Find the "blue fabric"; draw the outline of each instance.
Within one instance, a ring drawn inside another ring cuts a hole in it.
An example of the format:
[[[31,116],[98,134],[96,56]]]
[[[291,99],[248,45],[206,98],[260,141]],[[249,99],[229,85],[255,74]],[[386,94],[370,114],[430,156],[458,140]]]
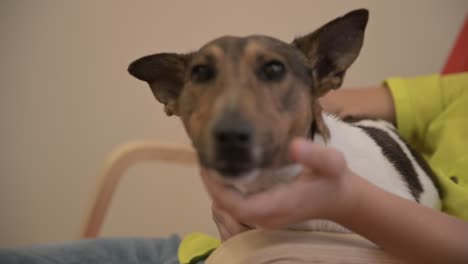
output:
[[[104,238],[66,242],[58,244],[37,246],[25,248],[5,249],[0,249],[0,264],[55,264],[59,263],[68,264],[82,264],[86,263],[113,264],[174,264],[179,263],[177,257],[177,250],[180,243],[180,239],[176,234],[166,238]]]

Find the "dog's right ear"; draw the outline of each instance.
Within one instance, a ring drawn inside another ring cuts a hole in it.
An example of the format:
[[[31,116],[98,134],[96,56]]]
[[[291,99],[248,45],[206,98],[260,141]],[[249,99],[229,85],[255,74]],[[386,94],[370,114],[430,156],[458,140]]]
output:
[[[151,88],[154,95],[158,101],[165,105],[165,111],[167,115],[178,115],[178,108],[177,101],[184,84],[184,78],[186,69],[190,55],[177,54],[173,53],[160,53],[143,57],[131,63],[128,68],[128,72],[137,79],[147,82]]]

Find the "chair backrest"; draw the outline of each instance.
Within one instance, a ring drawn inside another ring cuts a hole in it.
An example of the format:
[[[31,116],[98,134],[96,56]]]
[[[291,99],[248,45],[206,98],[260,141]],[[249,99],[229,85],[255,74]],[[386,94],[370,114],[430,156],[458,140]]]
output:
[[[118,147],[112,151],[99,176],[100,180],[96,194],[92,197],[92,201],[90,211],[86,217],[84,226],[81,235],[84,238],[92,238],[98,236],[116,190],[126,170],[131,166],[138,163],[146,161],[157,161],[171,163],[175,163],[183,165],[196,165],[196,157],[194,151],[188,147],[167,145],[154,142],[147,142],[131,142]]]

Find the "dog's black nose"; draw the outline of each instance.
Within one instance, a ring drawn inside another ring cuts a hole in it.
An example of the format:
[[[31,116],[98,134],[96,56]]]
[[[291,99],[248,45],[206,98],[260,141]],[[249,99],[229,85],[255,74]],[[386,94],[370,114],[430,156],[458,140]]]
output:
[[[225,116],[218,122],[214,128],[214,137],[217,147],[226,148],[249,148],[250,146],[252,134],[252,128],[250,124],[235,114],[231,114]]]
[[[252,151],[253,129],[251,124],[237,114],[232,113],[230,114],[225,114],[216,124],[213,129],[213,137],[216,156],[216,167],[222,174],[229,177],[237,176],[250,170],[253,165]]]
[[[215,128],[214,134],[216,143],[218,147],[225,148],[248,148],[250,143],[251,137],[251,131],[250,127],[244,124],[223,124],[220,126]]]

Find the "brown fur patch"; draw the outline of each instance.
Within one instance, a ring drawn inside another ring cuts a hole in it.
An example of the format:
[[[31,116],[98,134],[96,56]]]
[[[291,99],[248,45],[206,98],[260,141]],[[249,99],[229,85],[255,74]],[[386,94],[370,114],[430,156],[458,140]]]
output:
[[[279,167],[288,163],[288,144],[293,137],[306,136],[313,117],[310,111],[311,100],[309,91],[311,84],[303,81],[307,80],[306,69],[301,69],[296,65],[301,65],[301,58],[298,54],[285,57],[286,52],[280,44],[274,48],[265,43],[271,43],[262,37],[253,37],[248,39],[243,46],[245,50],[239,50],[239,45],[231,43],[239,40],[229,37],[229,41],[222,39],[212,42],[201,49],[200,54],[194,55],[194,61],[190,64],[207,63],[206,56],[214,60],[209,62],[216,71],[216,78],[209,82],[201,84],[187,83],[179,101],[180,113],[187,131],[204,162],[208,165],[215,155],[212,140],[212,128],[223,116],[226,111],[236,111],[254,127],[253,141],[256,148],[261,150],[261,158],[258,162],[261,167]],[[270,60],[276,60],[284,63],[286,68],[286,76],[280,81],[271,83],[260,80],[257,75],[258,69]],[[296,68],[290,68],[293,63]],[[324,130],[323,126],[319,127]]]

